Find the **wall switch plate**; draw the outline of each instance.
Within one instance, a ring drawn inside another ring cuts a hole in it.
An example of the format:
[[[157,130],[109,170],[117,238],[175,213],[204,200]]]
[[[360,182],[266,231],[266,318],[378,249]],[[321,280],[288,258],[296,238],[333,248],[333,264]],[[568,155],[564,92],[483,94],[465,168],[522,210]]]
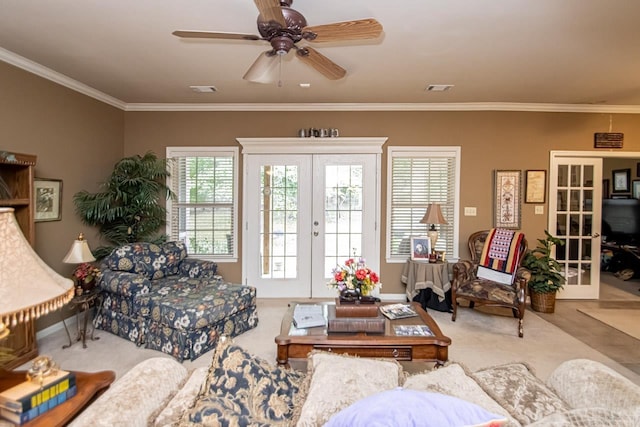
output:
[[[536,206],[535,207],[534,213],[537,215],[541,215],[544,214],[544,206],[540,205]]]
[[[464,210],[464,215],[467,216],[475,216],[477,215],[477,211],[476,207],[465,207]]]

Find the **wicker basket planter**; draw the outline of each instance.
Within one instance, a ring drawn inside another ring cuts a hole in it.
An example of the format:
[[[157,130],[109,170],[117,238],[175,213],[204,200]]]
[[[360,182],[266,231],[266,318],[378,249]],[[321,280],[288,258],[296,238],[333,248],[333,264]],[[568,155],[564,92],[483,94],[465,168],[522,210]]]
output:
[[[555,309],[556,296],[556,292],[548,292],[542,293],[538,292],[530,291],[530,296],[531,306],[534,311],[545,313],[554,313]]]

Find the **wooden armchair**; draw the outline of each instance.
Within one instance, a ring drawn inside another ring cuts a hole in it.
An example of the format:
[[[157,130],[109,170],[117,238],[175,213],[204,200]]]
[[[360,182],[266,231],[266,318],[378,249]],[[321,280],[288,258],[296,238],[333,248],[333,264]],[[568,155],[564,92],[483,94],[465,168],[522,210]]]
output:
[[[469,300],[469,306],[472,310],[475,306],[502,307],[511,309],[514,317],[518,318],[518,336],[523,338],[523,319],[525,311],[525,301],[528,281],[531,273],[519,266],[527,249],[527,240],[523,237],[517,249],[518,267],[509,284],[500,283],[491,279],[477,277],[478,268],[485,244],[491,230],[484,230],[472,234],[467,241],[473,259],[460,261],[453,265],[452,296],[453,308],[452,321],[456,320],[458,304],[459,299]]]

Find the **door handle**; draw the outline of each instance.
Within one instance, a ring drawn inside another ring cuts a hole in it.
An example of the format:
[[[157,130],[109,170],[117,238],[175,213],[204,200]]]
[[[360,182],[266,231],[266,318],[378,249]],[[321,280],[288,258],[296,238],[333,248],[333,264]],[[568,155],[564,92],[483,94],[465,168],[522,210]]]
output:
[[[320,234],[319,233],[318,231],[314,231],[313,233],[314,237],[316,237]]]
[[[591,236],[592,238],[596,238],[600,237],[600,234],[598,233],[596,233]]]

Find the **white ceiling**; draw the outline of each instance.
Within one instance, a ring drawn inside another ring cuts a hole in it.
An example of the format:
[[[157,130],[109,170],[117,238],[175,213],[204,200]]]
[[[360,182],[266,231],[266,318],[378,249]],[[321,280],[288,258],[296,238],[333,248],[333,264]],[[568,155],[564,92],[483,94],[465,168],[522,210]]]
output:
[[[183,40],[170,34],[175,30],[200,30],[256,34],[257,8],[252,0],[82,0],[0,0],[0,55],[0,59],[91,94],[124,109],[153,108],[149,104],[189,108],[220,106],[228,108],[230,103],[255,104],[367,104],[372,108],[380,104],[429,109],[474,108],[460,103],[476,103],[480,109],[507,103],[523,104],[509,109],[541,110],[565,107],[640,113],[640,0],[294,0],[292,7],[305,15],[309,26],[372,17],[383,25],[383,35],[377,40],[311,45],[348,71],[345,78],[332,82],[296,58],[292,50],[282,63],[282,85],[250,83],[241,78],[259,54],[271,48],[266,41],[216,40]],[[453,90],[437,93],[424,91],[428,84],[453,84]],[[189,85],[214,85],[217,93],[193,93]],[[299,83],[311,83],[311,88],[300,88]]]

